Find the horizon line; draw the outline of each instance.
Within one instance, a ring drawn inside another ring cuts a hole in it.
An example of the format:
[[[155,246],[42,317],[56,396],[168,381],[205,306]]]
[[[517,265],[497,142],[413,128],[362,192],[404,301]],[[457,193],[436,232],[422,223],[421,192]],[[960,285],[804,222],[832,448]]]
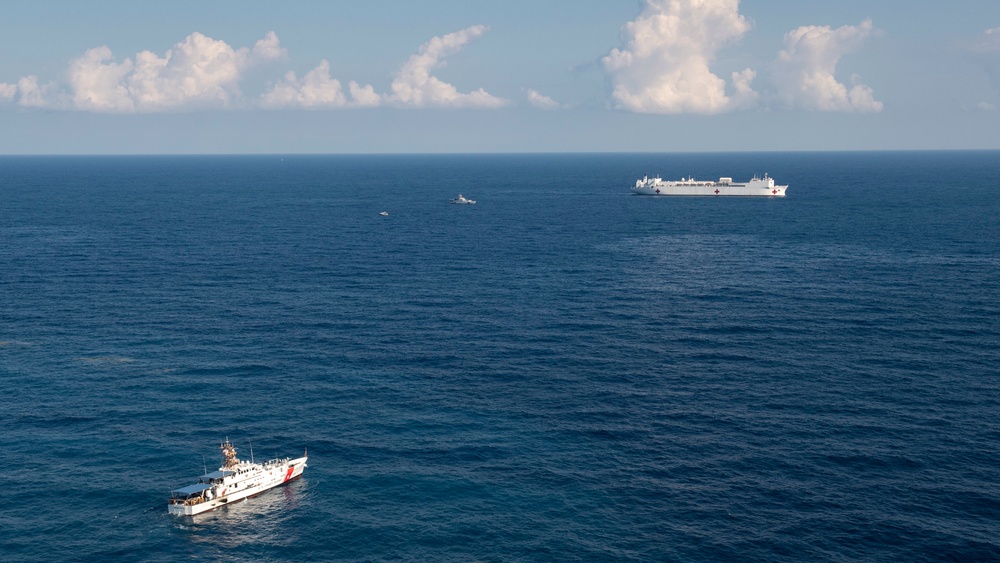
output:
[[[800,154],[843,153],[945,153],[968,152],[1000,152],[1000,148],[946,148],[924,149],[893,149],[806,149],[784,150],[727,150],[713,151],[709,150],[655,151],[517,151],[445,152],[289,152],[265,152],[173,153],[169,152],[155,153],[1,153],[0,158],[25,157],[228,157],[251,156],[273,157],[318,156],[525,156],[580,155],[655,155],[678,154]]]

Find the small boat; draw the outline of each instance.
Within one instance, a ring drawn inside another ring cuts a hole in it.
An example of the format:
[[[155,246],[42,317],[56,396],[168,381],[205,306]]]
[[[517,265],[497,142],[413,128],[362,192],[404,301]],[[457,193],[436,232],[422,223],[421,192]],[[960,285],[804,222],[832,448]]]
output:
[[[474,204],[477,202],[474,200],[468,199],[459,194],[457,198],[449,200],[451,204]]]
[[[224,463],[218,471],[207,473],[198,479],[196,484],[171,491],[168,501],[168,514],[190,516],[213,510],[244,499],[258,495],[272,488],[300,477],[306,467],[307,455],[294,459],[288,458],[276,458],[260,464],[236,458],[236,449],[227,439],[220,447],[224,457]]]
[[[387,216],[390,214],[386,211],[382,211],[378,214],[381,216]]]

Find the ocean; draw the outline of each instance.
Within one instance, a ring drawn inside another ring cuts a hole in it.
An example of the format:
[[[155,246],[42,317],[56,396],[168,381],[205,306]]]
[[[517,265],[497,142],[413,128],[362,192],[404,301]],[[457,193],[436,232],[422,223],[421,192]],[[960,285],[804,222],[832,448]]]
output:
[[[0,157],[0,457],[9,469],[0,490],[0,559],[7,561],[1000,561],[1000,152],[849,152],[843,153],[258,156]],[[310,456],[303,479],[195,519],[167,515],[167,493],[222,463],[217,446],[228,437],[245,457]],[[787,198],[659,198],[630,195],[629,188],[642,175],[748,178],[764,171],[789,188]],[[477,205],[448,205],[460,192]]]

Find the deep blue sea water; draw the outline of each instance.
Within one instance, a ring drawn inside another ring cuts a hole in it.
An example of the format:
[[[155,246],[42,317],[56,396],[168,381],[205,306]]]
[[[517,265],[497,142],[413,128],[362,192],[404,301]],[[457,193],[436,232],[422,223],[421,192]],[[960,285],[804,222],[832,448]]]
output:
[[[0,456],[6,468],[0,492],[0,559],[7,561],[849,561],[1000,560],[1000,152],[840,153],[408,156],[0,157]],[[300,481],[194,520],[166,515],[166,493],[219,464],[218,443],[228,436],[247,455],[251,440],[256,458],[310,453],[309,467]],[[787,198],[654,198],[629,195],[629,187],[642,175],[746,178],[764,171],[790,186]],[[447,204],[459,192],[479,202],[474,207]]]

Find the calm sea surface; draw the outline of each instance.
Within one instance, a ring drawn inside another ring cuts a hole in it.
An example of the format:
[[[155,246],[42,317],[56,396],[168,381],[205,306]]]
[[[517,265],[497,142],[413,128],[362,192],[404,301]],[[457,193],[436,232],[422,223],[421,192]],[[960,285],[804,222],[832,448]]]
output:
[[[0,491],[0,559],[7,561],[547,561],[1000,560],[1000,152],[615,155],[124,157],[0,157],[0,457],[6,469]],[[221,462],[217,445],[228,436],[246,457],[297,456],[308,447],[309,466],[302,480],[194,520],[166,514],[166,495]],[[786,199],[633,197],[628,188],[642,175],[745,178],[764,171],[790,187]],[[472,207],[447,204],[459,192],[479,202]]]

